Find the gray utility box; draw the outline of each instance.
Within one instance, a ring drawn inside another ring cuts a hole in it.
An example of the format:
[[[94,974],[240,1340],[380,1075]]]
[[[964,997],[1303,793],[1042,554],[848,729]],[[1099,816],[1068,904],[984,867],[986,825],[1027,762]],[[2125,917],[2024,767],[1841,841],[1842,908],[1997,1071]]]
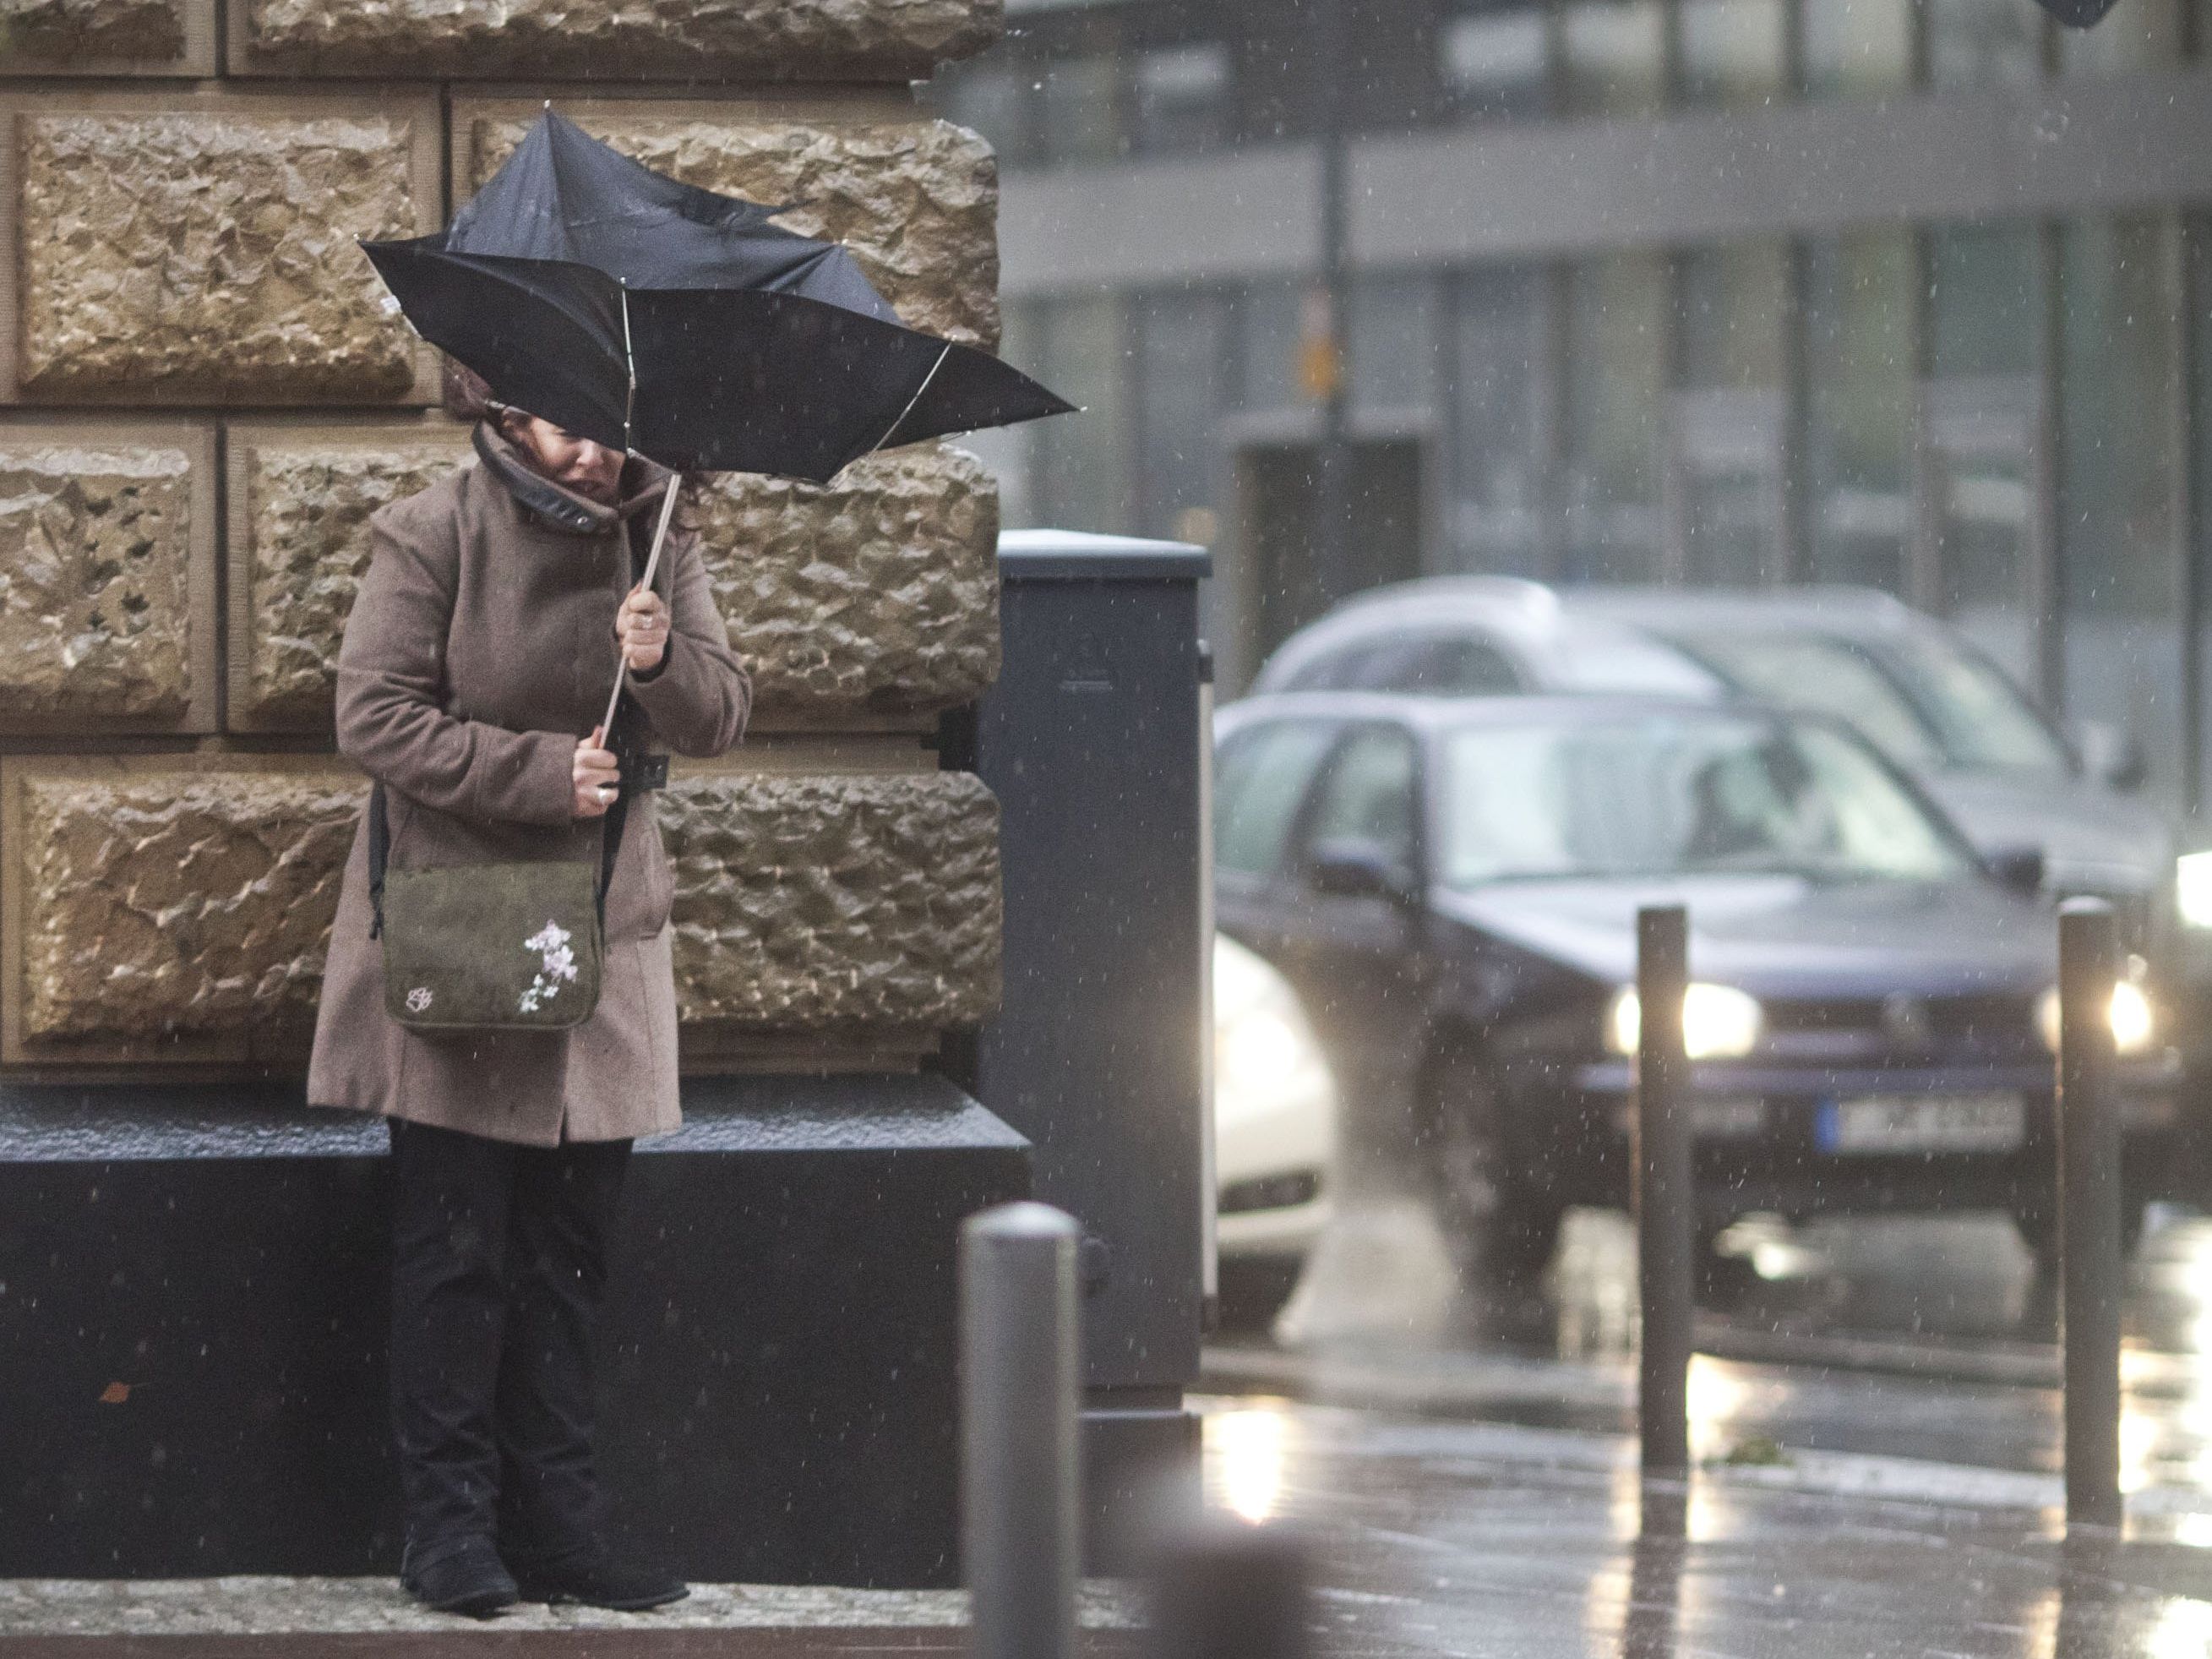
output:
[[[1198,581],[1211,570],[1208,553],[1188,544],[1032,530],[1000,538],[1005,664],[976,715],[974,765],[1001,803],[1006,921],[1003,1006],[978,1039],[976,1097],[1032,1144],[1035,1196],[1073,1213],[1085,1228],[1085,1449],[1094,1568],[1120,1560],[1122,1500],[1167,1470],[1195,1485],[1197,1435],[1182,1394],[1196,1379],[1206,1285],[1205,975],[1207,950],[1201,830],[1203,725]]]

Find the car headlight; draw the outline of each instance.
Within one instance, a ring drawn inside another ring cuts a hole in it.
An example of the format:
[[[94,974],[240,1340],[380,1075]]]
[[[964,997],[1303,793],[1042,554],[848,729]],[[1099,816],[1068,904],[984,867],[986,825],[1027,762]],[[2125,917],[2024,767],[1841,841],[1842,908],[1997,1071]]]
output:
[[[1215,1057],[1217,1085],[1222,1090],[1264,1098],[1279,1094],[1301,1080],[1301,1073],[1321,1063],[1310,1036],[1281,1013],[1261,1006],[1230,1017],[1217,1025]]]
[[[2149,999],[2141,985],[2131,979],[2122,979],[2115,983],[2108,1014],[2116,1051],[2122,1055],[2139,1054],[2150,1048],[2155,1035],[2155,1021]],[[2035,1012],[2039,1032],[2046,1048],[2057,1054],[2061,1042],[2061,1006],[2058,990],[2053,987],[2039,999]]]
[[[2179,917],[2185,925],[2197,928],[2212,928],[2212,850],[2184,855],[2176,860],[2176,902]]]
[[[1686,987],[1682,1012],[1685,1054],[1688,1059],[1735,1058],[1749,1054],[1759,1040],[1764,1016],[1756,999],[1733,987],[1693,981]],[[1606,1044],[1615,1054],[1635,1055],[1640,1042],[1641,1009],[1638,990],[1632,985],[1617,992],[1605,1016]]]

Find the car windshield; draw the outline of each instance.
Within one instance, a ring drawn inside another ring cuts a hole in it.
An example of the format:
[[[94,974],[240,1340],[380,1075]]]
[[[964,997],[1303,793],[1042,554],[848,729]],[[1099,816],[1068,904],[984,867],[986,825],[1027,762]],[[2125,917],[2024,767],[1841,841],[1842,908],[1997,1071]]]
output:
[[[1978,656],[1938,640],[1905,637],[1885,647],[1885,659],[1936,725],[1951,764],[1962,769],[2018,772],[2055,778],[2070,775],[2072,766],[2064,747],[2015,686],[1998,670]]]
[[[1706,634],[1682,636],[1682,647],[1753,696],[1792,708],[1832,714],[1848,722],[1899,764],[1910,768],[1940,768],[1946,757],[1932,731],[1899,686],[1873,661],[1845,641],[1810,635]]]
[[[1445,738],[1438,870],[1445,884],[1462,888],[1506,878],[1684,874],[1704,872],[1788,872],[1825,877],[1938,880],[1964,873],[1970,865],[1960,845],[1859,742],[1826,725],[1762,717],[1674,713],[1601,718],[1562,713],[1559,717],[1506,724],[1468,724]]]

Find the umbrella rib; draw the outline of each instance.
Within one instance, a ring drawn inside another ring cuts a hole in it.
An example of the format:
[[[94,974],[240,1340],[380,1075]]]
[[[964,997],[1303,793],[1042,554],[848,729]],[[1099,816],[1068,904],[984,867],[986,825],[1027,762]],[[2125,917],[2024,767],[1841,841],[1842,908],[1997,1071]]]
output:
[[[872,454],[881,449],[919,403],[951,351],[953,343],[946,341],[929,371],[908,401],[882,436],[866,453]]]
[[[636,380],[628,298],[629,290],[626,277],[619,280],[628,387],[626,391],[624,447],[626,453],[635,453],[632,442],[634,410]]]

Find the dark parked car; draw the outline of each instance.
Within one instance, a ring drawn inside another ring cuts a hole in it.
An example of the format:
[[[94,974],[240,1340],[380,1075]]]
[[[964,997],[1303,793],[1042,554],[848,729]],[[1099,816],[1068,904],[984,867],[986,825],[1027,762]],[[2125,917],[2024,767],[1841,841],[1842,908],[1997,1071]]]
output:
[[[2039,1249],[2051,1241],[2055,930],[2025,868],[1994,872],[1912,781],[1841,721],[1746,707],[1641,698],[1462,698],[1316,692],[1246,699],[1217,717],[1217,832],[1218,922],[1292,981],[1339,1073],[1349,1137],[1401,1126],[1455,1224],[1493,1270],[1524,1273],[1547,1259],[1567,1206],[1626,1202],[1636,909],[1656,902],[1688,905],[1694,987],[1684,1013],[1698,1095],[1699,1205],[1709,1233],[1743,1213],[1990,1207],[2008,1209]],[[2172,1063],[2144,988],[2132,977],[2114,988],[2113,1018],[2127,1072],[2133,1194],[2171,1157]]]

